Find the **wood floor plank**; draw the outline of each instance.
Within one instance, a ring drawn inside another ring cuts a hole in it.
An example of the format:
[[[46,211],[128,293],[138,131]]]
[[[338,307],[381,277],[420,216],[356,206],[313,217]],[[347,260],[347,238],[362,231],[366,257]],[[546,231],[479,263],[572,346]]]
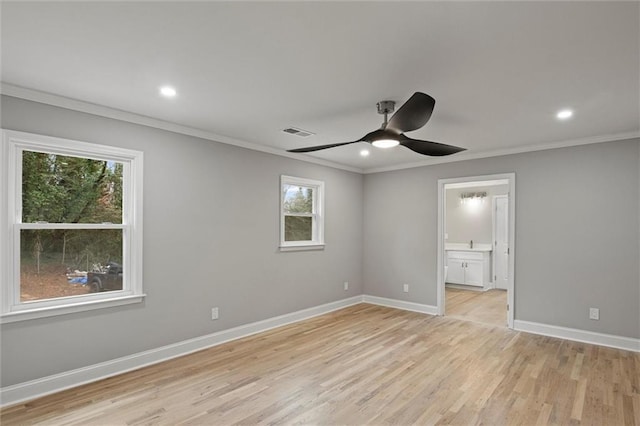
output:
[[[505,290],[495,289],[484,291],[466,290],[457,288],[445,287],[445,299],[446,315],[454,318],[501,326],[507,327],[507,293]]]
[[[512,331],[489,323],[464,321],[448,316],[437,317],[366,304],[355,306],[228,343],[179,358],[1,410],[0,419],[3,425],[176,425],[331,424],[471,424],[516,425],[551,424],[640,425],[640,354]]]

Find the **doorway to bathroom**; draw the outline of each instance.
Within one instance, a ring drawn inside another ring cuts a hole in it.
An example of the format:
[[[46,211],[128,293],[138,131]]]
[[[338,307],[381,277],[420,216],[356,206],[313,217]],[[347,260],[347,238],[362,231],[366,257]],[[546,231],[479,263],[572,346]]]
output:
[[[514,313],[515,199],[515,173],[444,179],[438,180],[438,272],[437,276],[438,298],[438,313],[460,319],[513,328]]]

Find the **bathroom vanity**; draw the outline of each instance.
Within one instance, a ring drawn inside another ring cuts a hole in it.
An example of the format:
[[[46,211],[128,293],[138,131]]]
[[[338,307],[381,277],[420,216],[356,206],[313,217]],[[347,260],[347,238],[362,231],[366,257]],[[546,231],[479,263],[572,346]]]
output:
[[[491,280],[491,263],[490,261],[492,249],[491,244],[475,244],[473,248],[466,244],[447,244],[445,247],[448,269],[446,282],[448,283],[465,285],[479,287],[486,289],[490,288]]]

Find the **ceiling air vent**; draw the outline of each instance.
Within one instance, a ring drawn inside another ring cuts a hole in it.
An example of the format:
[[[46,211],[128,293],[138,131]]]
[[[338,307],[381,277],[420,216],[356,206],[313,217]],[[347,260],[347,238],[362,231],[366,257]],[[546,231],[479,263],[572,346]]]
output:
[[[307,137],[315,134],[313,133],[308,131],[293,127],[291,127],[283,129],[283,132],[294,135],[302,137]]]

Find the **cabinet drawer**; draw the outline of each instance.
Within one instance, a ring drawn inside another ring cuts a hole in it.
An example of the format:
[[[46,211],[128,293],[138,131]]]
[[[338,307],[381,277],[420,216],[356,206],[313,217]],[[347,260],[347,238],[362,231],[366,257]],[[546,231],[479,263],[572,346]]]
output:
[[[483,260],[484,256],[483,252],[463,251],[447,251],[448,255],[447,255],[449,259],[455,259],[476,260]]]

